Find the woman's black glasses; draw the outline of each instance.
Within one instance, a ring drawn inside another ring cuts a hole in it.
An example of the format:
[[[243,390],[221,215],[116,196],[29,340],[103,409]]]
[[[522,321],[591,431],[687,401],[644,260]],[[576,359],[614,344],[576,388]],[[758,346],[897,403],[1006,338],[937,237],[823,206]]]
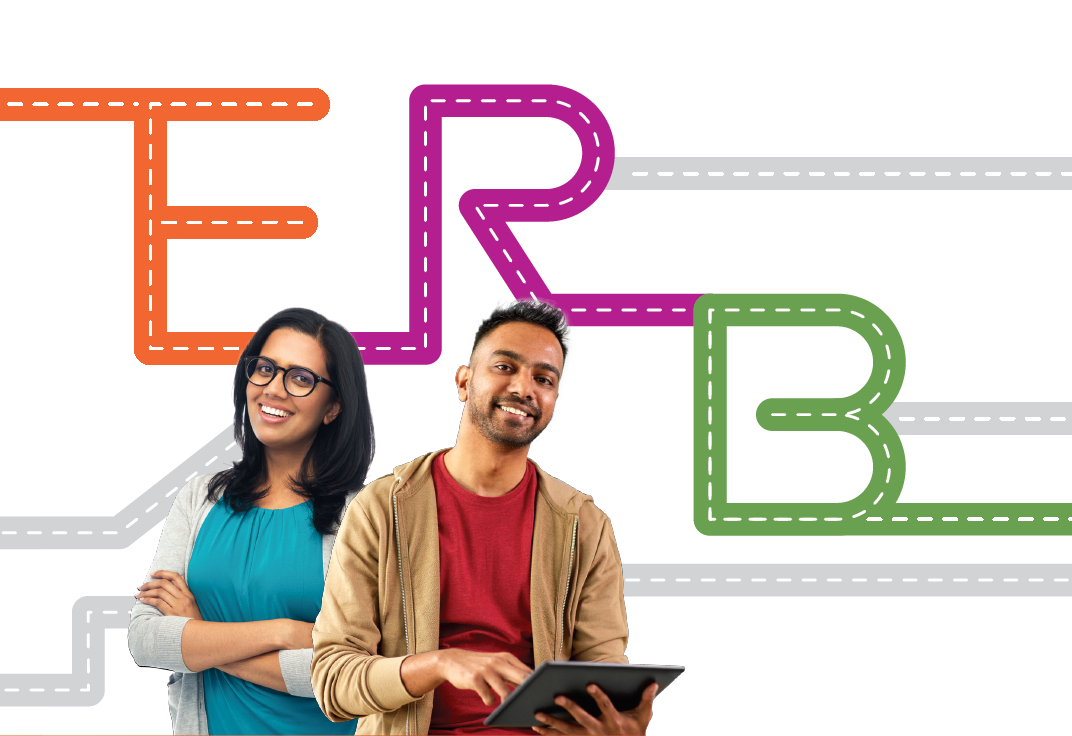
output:
[[[246,358],[246,376],[250,383],[259,386],[265,386],[272,382],[277,372],[283,371],[284,376],[283,381],[284,387],[288,394],[294,397],[301,397],[308,396],[320,381],[333,388],[330,381],[305,368],[293,367],[284,371],[269,358],[261,356],[251,356]]]

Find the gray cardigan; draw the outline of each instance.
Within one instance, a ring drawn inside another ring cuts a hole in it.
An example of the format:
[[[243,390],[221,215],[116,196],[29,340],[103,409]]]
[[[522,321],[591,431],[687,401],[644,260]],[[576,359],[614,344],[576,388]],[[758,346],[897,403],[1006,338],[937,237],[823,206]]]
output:
[[[208,734],[207,712],[205,707],[202,674],[186,668],[181,653],[181,633],[189,618],[163,615],[157,608],[137,601],[132,608],[128,636],[128,647],[136,664],[173,671],[168,683],[168,698],[174,734]],[[196,537],[203,522],[214,505],[207,498],[208,475],[193,479],[180,490],[166,519],[150,573],[159,570],[170,570],[186,576]],[[289,694],[301,697],[314,697],[310,676],[312,648],[297,650],[279,650],[280,669]],[[323,568],[326,575],[335,535],[323,535]],[[355,491],[347,495],[346,506],[357,495]],[[145,582],[151,579],[147,572]]]

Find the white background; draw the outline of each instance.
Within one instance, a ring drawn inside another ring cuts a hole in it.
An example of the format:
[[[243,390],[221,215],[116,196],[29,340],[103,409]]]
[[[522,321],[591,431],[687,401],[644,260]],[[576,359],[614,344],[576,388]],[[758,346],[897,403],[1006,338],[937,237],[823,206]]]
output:
[[[572,87],[592,99],[610,120],[619,156],[1069,156],[1067,84],[1069,9],[1061,3],[394,4],[188,3],[156,6],[139,3],[5,3],[0,9],[0,87],[322,87],[331,98],[331,113],[319,123],[173,123],[170,141],[170,204],[308,205],[319,214],[319,231],[307,241],[172,241],[169,247],[171,329],[251,330],[280,307],[311,306],[353,330],[401,330],[406,326],[406,99],[423,83],[551,83]],[[898,324],[909,358],[903,401],[1067,401],[1067,192],[610,192],[580,217],[556,224],[516,224],[515,231],[546,282],[557,292],[832,292],[860,295],[881,307]],[[229,421],[231,367],[144,367],[133,357],[132,123],[0,123],[0,242],[3,264],[0,406],[6,481],[0,515],[111,515],[223,429]],[[688,672],[658,701],[651,733],[1059,732],[1067,689],[1069,599],[628,598],[632,661],[685,664]],[[1065,538],[704,538],[692,528],[691,339],[688,328],[577,328],[554,422],[531,452],[543,467],[594,497],[614,521],[623,562],[1072,562]],[[369,368],[378,450],[370,479],[423,452],[453,444],[460,410],[451,381],[481,318],[511,296],[456,210],[457,197],[470,187],[553,187],[570,177],[580,151],[569,130],[555,121],[447,121],[444,130],[444,352],[434,366]],[[870,472],[862,448],[842,438],[774,435],[755,427],[754,406],[767,396],[844,396],[859,387],[870,365],[859,339],[824,331],[732,332],[731,498],[839,500],[856,494]],[[132,595],[152,560],[158,528],[125,549],[108,551],[5,551],[0,554],[0,673],[70,672],[71,605],[80,595]],[[1069,500],[1068,438],[905,437],[908,471],[903,500]],[[133,665],[121,630],[106,635],[106,696],[95,708],[0,709],[0,731],[14,733],[168,733],[165,674]],[[296,251],[310,254],[299,268],[288,260]]]

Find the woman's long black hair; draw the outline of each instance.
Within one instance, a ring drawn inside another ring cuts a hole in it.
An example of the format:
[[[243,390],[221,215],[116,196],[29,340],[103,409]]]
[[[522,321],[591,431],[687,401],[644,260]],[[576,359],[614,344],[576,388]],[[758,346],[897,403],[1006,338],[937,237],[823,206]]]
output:
[[[246,357],[258,356],[271,333],[278,329],[290,329],[315,339],[324,351],[328,374],[334,387],[318,386],[315,390],[333,390],[342,410],[332,422],[320,426],[296,478],[292,478],[291,490],[313,501],[313,524],[320,534],[335,533],[340,522],[346,493],[363,487],[375,450],[373,423],[367,393],[364,368],[359,349],[350,333],[338,324],[309,309],[291,308],[279,312],[266,321],[253,336],[239,360],[234,376],[234,438],[243,449],[243,457],[231,468],[214,475],[209,482],[208,499],[214,502],[221,498],[236,511],[247,511],[268,492],[255,490],[266,481],[267,466],[264,447],[254,434],[248,413],[246,395],[248,380],[245,371]]]

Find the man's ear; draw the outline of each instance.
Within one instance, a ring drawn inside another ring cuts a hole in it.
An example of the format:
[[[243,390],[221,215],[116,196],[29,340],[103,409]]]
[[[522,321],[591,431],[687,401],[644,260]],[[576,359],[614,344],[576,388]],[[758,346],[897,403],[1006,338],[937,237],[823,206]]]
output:
[[[469,366],[462,365],[458,368],[456,372],[455,380],[458,392],[458,397],[461,402],[467,402],[468,396],[469,382],[471,378],[472,372]]]

